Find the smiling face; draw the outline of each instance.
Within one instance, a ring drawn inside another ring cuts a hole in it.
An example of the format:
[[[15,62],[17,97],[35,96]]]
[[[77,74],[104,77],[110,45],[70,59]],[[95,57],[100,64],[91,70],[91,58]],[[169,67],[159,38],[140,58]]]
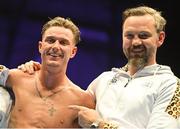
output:
[[[150,15],[145,15],[141,16],[131,16],[126,19],[123,25],[123,36],[122,34],[123,40],[123,49],[124,53],[128,60],[130,64],[137,66],[142,66],[146,65],[155,64],[156,62],[156,56],[157,48],[163,43],[165,36],[164,32],[157,33],[155,26],[155,22],[154,18]]]
[[[53,68],[58,67],[62,69],[65,68],[65,70],[66,70],[69,59],[74,57],[76,53],[77,49],[77,48],[75,45],[75,41],[74,36],[71,30],[63,27],[56,26],[52,26],[46,30],[42,37],[42,41],[39,42],[39,52],[41,53],[42,63],[44,65]]]

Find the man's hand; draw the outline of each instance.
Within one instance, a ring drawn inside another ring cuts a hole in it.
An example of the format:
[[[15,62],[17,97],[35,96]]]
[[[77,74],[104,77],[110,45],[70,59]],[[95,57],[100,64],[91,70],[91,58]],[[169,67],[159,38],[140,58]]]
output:
[[[78,112],[78,121],[80,126],[86,128],[90,128],[91,124],[96,121],[100,119],[101,119],[101,118],[97,112],[93,109],[88,108],[86,107],[75,105],[70,105],[69,107],[70,109],[77,110]]]
[[[32,61],[28,61],[30,62],[26,62],[26,63],[19,66],[18,65],[18,69],[22,70],[24,72],[28,72],[26,73],[32,74],[36,71],[40,70],[41,66],[42,65],[38,62]]]

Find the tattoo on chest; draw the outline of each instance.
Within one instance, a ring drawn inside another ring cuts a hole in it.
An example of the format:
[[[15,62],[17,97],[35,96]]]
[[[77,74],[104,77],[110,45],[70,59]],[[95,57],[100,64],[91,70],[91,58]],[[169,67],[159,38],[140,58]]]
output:
[[[38,96],[42,99],[46,106],[48,106],[48,112],[49,116],[53,116],[54,114],[57,110],[54,105],[50,98],[58,93],[59,93],[64,89],[60,89],[56,91],[51,91],[52,93],[51,94],[46,96],[42,96],[42,95],[39,89],[38,90],[37,81],[35,78],[35,85],[36,91]]]
[[[41,98],[48,107],[48,112],[49,116],[53,116],[56,111],[56,108],[55,108],[53,103],[47,100],[49,99],[46,97],[41,97]]]
[[[49,115],[52,116],[53,116],[53,114],[56,110],[52,105],[52,107],[48,109]]]

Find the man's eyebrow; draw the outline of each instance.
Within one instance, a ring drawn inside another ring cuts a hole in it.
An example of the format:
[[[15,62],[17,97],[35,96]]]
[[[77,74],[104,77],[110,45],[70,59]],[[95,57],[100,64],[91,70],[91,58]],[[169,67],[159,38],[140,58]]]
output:
[[[44,39],[50,39],[51,38],[57,40],[62,40],[66,42],[70,42],[68,39],[60,37],[52,36],[48,36]]]
[[[57,38],[54,36],[48,36],[45,38]]]

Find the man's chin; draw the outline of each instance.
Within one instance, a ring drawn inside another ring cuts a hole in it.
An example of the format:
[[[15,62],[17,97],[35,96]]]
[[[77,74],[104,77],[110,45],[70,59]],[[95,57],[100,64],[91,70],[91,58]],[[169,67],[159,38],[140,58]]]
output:
[[[129,64],[134,66],[137,67],[141,67],[145,66],[146,62],[147,63],[145,59],[143,58],[138,58],[140,57],[136,58],[138,57],[129,59]]]
[[[141,58],[140,59],[145,57],[145,54],[143,53],[135,53],[137,54],[133,53],[130,55],[131,60],[132,59],[136,58],[135,59]]]
[[[47,66],[52,67],[58,67],[59,65],[59,63],[54,61],[50,61],[52,62],[48,62],[47,65]]]

